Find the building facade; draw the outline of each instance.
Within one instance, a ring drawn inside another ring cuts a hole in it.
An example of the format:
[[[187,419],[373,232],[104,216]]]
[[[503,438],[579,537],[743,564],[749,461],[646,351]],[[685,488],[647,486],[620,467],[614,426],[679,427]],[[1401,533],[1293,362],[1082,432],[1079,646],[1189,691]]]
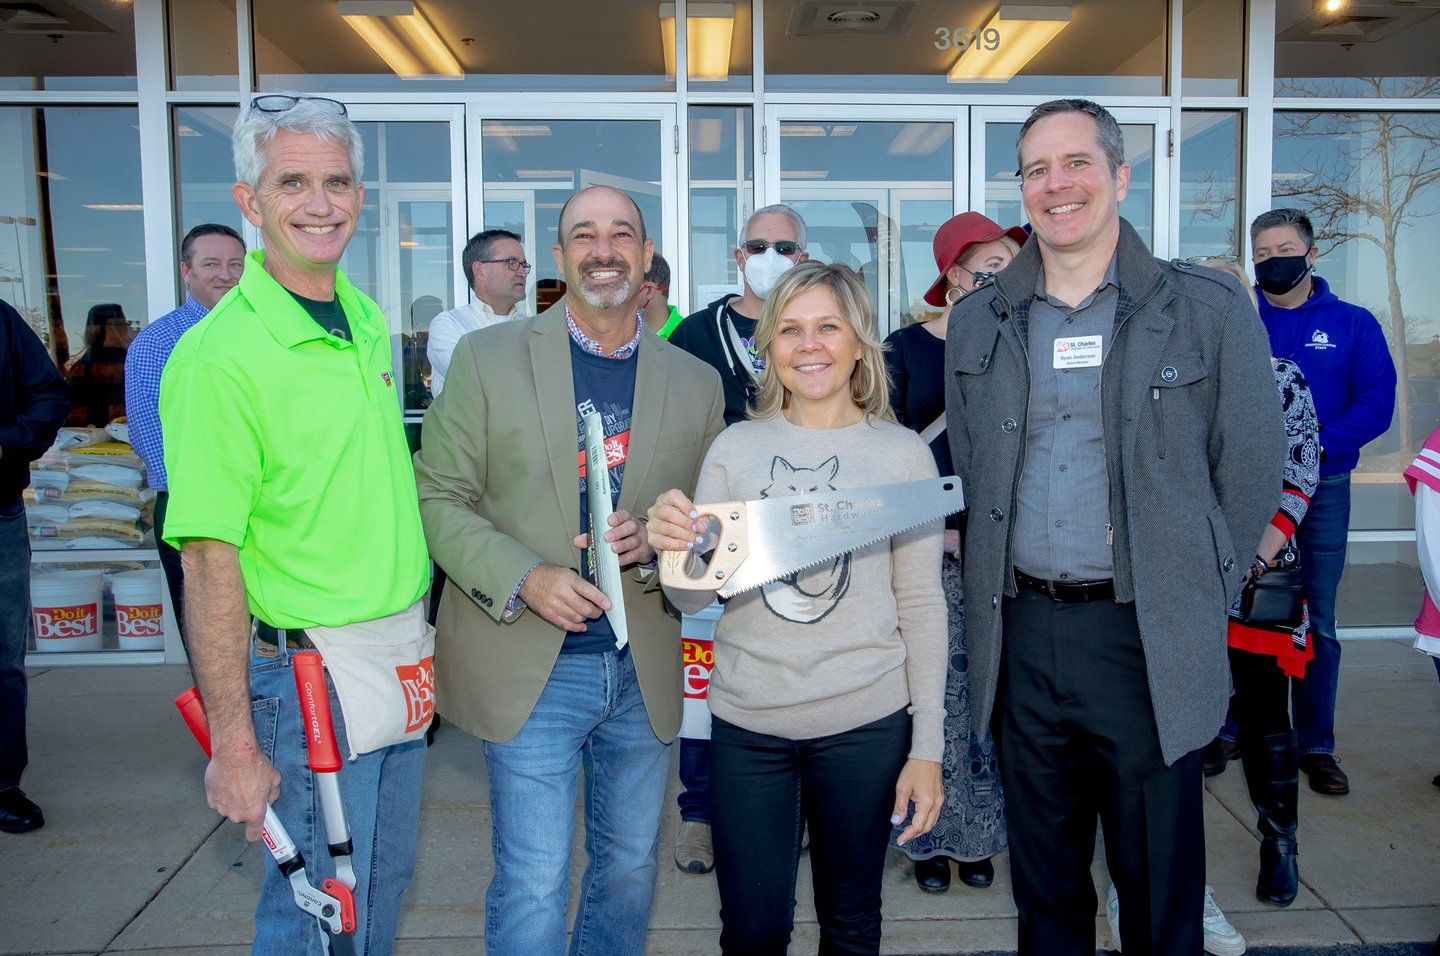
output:
[[[118,303],[133,330],[178,304],[178,238],[200,221],[226,222],[257,241],[231,200],[230,126],[254,93],[291,90],[343,100],[366,138],[364,213],[342,267],[389,317],[409,425],[417,427],[429,399],[425,345],[429,318],[469,296],[457,262],[466,236],[485,227],[519,232],[531,263],[530,310],[559,277],[550,252],[560,205],[574,189],[603,182],[629,191],[673,270],[671,300],[686,313],[739,286],[732,251],[738,226],[753,208],[784,200],[806,217],[812,257],[852,264],[867,280],[884,332],[930,314],[920,297],[935,275],[930,240],[950,215],[974,208],[1007,225],[1021,222],[1014,135],[1030,107],[1054,96],[1084,96],[1106,104],[1122,123],[1133,174],[1123,213],[1160,257],[1237,254],[1248,260],[1247,222],[1273,205],[1305,207],[1320,231],[1318,271],[1341,297],[1368,307],[1382,322],[1401,376],[1395,422],[1366,449],[1356,473],[1349,559],[1339,610],[1343,633],[1356,637],[1406,634],[1420,598],[1412,503],[1399,473],[1440,417],[1440,271],[1431,266],[1440,251],[1440,0],[1264,0],[1076,0],[1019,5],[986,0],[739,0],[727,3],[551,0],[37,0],[0,6],[0,295],[27,316],[63,366],[83,351],[86,316],[94,306]],[[156,565],[145,541],[136,547],[36,550],[36,570],[92,566],[108,573]],[[179,659],[172,622],[164,650],[128,651],[107,631],[99,650],[65,655],[66,661]]]

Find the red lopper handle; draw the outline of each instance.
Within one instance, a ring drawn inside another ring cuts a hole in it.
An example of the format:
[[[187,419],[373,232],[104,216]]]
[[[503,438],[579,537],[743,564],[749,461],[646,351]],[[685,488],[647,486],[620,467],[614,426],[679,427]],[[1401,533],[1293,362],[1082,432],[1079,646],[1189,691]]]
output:
[[[313,771],[320,773],[336,773],[343,765],[336,743],[322,656],[316,651],[302,651],[291,656],[303,722],[307,732],[307,744],[308,764]]]
[[[175,703],[187,725],[207,756],[211,756],[211,745],[207,718],[198,688],[192,686],[176,698]]]

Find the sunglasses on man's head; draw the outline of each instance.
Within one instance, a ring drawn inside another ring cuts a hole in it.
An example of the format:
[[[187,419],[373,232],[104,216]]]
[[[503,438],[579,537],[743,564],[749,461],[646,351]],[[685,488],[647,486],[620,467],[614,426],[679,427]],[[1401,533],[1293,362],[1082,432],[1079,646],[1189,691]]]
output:
[[[800,253],[800,246],[798,242],[789,240],[779,240],[772,243],[762,239],[753,239],[744,241],[741,245],[742,250],[748,255],[761,255],[768,249],[773,247],[781,256],[792,257]]]
[[[309,96],[300,96],[285,94],[267,94],[254,97],[250,103],[250,109],[268,113],[283,113],[295,107],[301,101],[313,102],[320,110],[342,116],[347,115],[347,109],[343,103],[330,98]]]

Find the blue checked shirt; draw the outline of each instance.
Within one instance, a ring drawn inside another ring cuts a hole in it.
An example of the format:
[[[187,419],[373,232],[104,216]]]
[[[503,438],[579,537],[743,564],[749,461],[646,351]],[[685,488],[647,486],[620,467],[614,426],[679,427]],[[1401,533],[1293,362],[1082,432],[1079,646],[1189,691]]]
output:
[[[168,358],[183,334],[201,320],[209,311],[189,296],[179,308],[147,325],[130,344],[125,360],[125,389],[127,425],[132,448],[147,465],[149,486],[160,491],[167,490],[161,423],[158,409],[161,376]]]

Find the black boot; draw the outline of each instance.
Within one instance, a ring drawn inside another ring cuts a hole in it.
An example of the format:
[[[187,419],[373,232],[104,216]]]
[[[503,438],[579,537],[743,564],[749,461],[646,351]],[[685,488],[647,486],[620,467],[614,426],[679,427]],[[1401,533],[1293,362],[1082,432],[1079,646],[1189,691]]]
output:
[[[1298,892],[1297,851],[1296,835],[1299,779],[1297,738],[1293,731],[1257,739],[1251,738],[1242,743],[1241,757],[1250,797],[1258,812],[1258,825],[1262,838],[1256,896],[1262,902],[1281,907],[1290,906]]]

